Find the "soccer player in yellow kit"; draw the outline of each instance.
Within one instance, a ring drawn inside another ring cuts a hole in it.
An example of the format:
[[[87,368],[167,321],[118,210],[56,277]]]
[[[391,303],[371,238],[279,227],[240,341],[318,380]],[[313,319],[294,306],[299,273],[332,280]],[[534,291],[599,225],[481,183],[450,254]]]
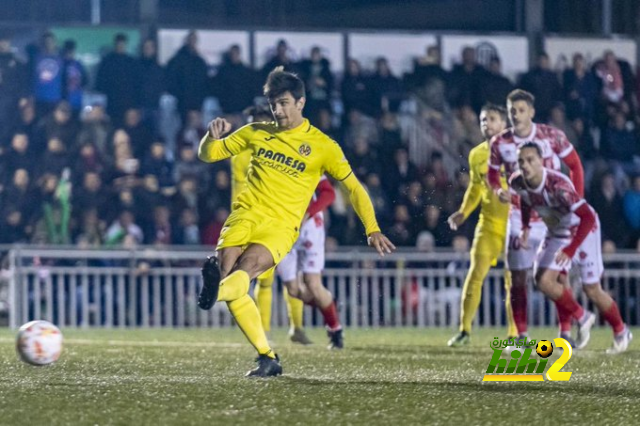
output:
[[[469,344],[472,323],[480,303],[482,286],[491,266],[495,264],[497,259],[503,252],[506,235],[509,206],[501,202],[488,185],[486,177],[488,171],[489,141],[492,137],[505,129],[507,124],[507,114],[504,108],[493,105],[486,105],[480,112],[480,125],[485,140],[470,151],[469,158],[470,183],[465,193],[462,204],[457,212],[453,213],[448,219],[451,229],[456,230],[481,203],[481,211],[470,254],[471,261],[469,270],[464,284],[461,301],[460,331],[447,342],[450,347],[457,347]],[[505,272],[505,286],[507,294],[505,300],[509,337],[518,335],[510,306],[510,277],[508,272]]]
[[[305,99],[304,84],[297,76],[278,67],[269,74],[263,90],[275,119],[274,123],[251,123],[226,136],[232,124],[218,117],[209,124],[208,132],[200,143],[198,155],[203,162],[215,162],[234,156],[247,149],[251,150],[251,161],[245,186],[239,192],[232,211],[221,232],[216,255],[208,258],[202,267],[203,285],[198,300],[200,309],[210,309],[217,300],[227,302],[228,307],[245,336],[258,352],[257,367],[246,374],[250,376],[265,377],[281,375],[282,370],[278,357],[271,348],[262,325],[258,308],[248,294],[250,280],[272,270],[293,247],[309,202],[323,173],[327,173],[345,186],[350,195],[350,199],[365,228],[369,245],[373,246],[382,257],[396,248],[380,231],[370,198],[354,174],[339,145],[313,126],[302,115]]]

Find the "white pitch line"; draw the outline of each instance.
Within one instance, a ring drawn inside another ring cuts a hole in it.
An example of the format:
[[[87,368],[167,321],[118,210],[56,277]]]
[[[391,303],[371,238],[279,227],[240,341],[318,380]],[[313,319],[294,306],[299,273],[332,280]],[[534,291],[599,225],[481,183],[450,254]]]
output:
[[[234,343],[198,342],[163,341],[137,341],[115,340],[102,340],[80,339],[72,339],[64,339],[64,344],[91,345],[121,346],[130,347],[188,347],[205,348],[209,347],[214,348],[233,348],[246,347],[246,344]],[[16,339],[4,338],[0,338],[0,343],[14,343]]]

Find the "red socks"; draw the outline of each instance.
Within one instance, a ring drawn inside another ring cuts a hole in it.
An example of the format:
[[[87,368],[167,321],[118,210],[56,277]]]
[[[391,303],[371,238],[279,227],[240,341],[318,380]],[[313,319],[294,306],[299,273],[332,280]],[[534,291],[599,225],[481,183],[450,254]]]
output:
[[[321,311],[324,318],[325,323],[327,327],[330,331],[335,331],[341,329],[341,326],[335,303],[336,302],[332,302],[331,304],[324,308],[320,308]]]
[[[603,317],[611,326],[613,330],[616,335],[622,332],[625,326],[620,314],[617,304],[614,300],[610,307],[607,311],[601,313]]]
[[[584,310],[575,299],[571,290],[565,287],[563,293],[555,302],[559,312],[563,310],[569,315],[577,320],[580,320],[584,314]]]
[[[561,333],[570,333],[572,326],[572,319],[571,312],[568,312],[563,306],[559,305],[557,301],[555,302],[560,330]]]
[[[511,303],[514,319],[519,335],[527,334],[527,286],[513,286],[511,289]]]

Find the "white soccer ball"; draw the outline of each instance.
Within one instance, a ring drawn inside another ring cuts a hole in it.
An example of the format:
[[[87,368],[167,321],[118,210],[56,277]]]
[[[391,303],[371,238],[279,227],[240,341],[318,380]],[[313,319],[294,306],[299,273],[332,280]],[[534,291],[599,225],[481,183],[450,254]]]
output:
[[[41,320],[29,322],[20,327],[17,337],[16,347],[20,359],[29,364],[39,366],[47,365],[56,361],[59,357],[61,353],[63,344],[63,337],[61,332],[55,325],[46,321]]]

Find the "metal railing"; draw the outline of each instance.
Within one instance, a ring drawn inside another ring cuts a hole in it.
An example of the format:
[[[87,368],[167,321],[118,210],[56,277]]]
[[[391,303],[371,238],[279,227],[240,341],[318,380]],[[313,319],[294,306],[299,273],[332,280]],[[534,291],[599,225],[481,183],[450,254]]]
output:
[[[14,328],[32,319],[45,319],[64,327],[225,327],[234,324],[225,304],[219,303],[210,311],[199,310],[196,305],[196,296],[201,285],[200,264],[209,251],[201,248],[171,249],[141,248],[134,250],[79,250],[75,248],[36,248],[28,247],[14,247],[10,252],[9,268],[3,275],[9,282],[9,325]],[[360,249],[349,249],[327,254],[327,267],[323,275],[324,282],[338,303],[341,322],[348,327],[410,326],[415,327],[454,327],[458,325],[460,297],[468,265],[468,254],[451,252],[431,253],[398,252],[381,259],[374,253]],[[618,300],[625,321],[637,325],[640,321],[640,303],[637,289],[640,282],[640,257],[636,254],[620,254],[606,258],[606,270],[602,285]],[[504,300],[505,296],[502,268],[493,268],[482,289],[482,300],[476,320],[476,326],[501,326],[505,324]],[[533,326],[547,326],[555,324],[555,310],[543,296],[532,288],[529,294],[529,323]],[[281,284],[276,280],[274,287],[272,326],[279,327],[288,325]],[[305,325],[322,326],[322,319],[312,308],[305,309]],[[588,303],[578,285],[574,285],[582,303]]]

